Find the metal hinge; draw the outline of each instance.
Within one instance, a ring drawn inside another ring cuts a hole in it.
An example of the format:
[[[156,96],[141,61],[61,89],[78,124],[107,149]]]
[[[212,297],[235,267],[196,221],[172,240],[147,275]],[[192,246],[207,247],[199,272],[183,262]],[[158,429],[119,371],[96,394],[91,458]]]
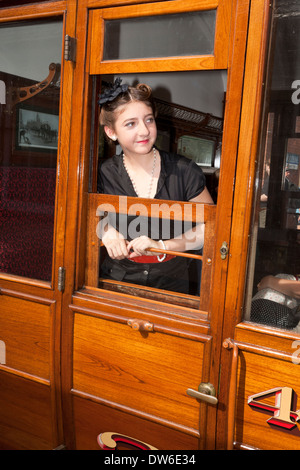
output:
[[[65,288],[65,275],[66,269],[63,267],[59,267],[58,272],[58,290],[61,292],[63,292]]]
[[[64,45],[64,58],[67,62],[68,61],[76,62],[76,38],[74,38],[68,35],[65,36]]]

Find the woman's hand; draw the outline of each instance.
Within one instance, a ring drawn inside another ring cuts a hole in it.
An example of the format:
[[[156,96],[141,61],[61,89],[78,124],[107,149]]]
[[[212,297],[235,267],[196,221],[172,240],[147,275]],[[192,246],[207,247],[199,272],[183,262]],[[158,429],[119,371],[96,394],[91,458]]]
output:
[[[124,239],[123,235],[114,229],[115,228],[110,227],[107,231],[102,238],[102,241],[105,247],[110,258],[120,260],[128,257],[129,252],[128,249],[128,242]]]
[[[137,256],[152,256],[160,253],[155,253],[148,251],[149,248],[153,248],[162,249],[161,243],[157,241],[155,241],[150,238],[146,236],[141,236],[134,239],[130,242],[128,243],[127,248],[129,253],[129,258],[133,258]],[[133,251],[130,253],[131,249]]]
[[[277,280],[274,276],[270,275],[263,277],[258,284],[257,287],[259,291],[263,289],[270,288],[277,290],[276,288],[277,286],[276,284]]]

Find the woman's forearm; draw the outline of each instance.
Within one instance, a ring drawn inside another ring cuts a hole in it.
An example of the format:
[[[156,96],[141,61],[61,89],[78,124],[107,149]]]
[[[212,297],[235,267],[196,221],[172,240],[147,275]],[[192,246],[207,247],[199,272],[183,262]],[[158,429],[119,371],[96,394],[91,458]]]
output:
[[[172,239],[166,240],[164,242],[167,250],[174,251],[182,252],[192,250],[197,250],[203,248],[204,238],[204,224],[198,224],[197,226],[181,235]]]
[[[296,280],[292,280],[275,277],[270,275],[263,278],[258,285],[259,290],[266,288],[271,288],[284,294],[288,296],[296,299],[300,299],[300,282]]]

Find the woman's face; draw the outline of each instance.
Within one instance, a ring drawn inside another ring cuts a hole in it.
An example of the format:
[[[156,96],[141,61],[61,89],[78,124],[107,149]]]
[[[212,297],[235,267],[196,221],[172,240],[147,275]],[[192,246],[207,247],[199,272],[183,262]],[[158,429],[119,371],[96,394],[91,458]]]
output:
[[[105,130],[109,137],[116,136],[122,148],[125,155],[132,156],[144,155],[151,152],[157,136],[157,130],[152,108],[147,105],[143,102],[136,102],[134,101],[122,106],[116,111],[117,115],[114,125],[114,130],[106,127]]]

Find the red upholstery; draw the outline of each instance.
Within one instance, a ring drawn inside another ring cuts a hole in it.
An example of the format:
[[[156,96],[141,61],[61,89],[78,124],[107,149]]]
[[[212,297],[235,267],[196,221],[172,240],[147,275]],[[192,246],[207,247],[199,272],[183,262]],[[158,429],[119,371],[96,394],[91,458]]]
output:
[[[0,272],[18,275],[47,281],[51,280],[55,195],[56,170],[44,168],[8,167],[0,167]]]

